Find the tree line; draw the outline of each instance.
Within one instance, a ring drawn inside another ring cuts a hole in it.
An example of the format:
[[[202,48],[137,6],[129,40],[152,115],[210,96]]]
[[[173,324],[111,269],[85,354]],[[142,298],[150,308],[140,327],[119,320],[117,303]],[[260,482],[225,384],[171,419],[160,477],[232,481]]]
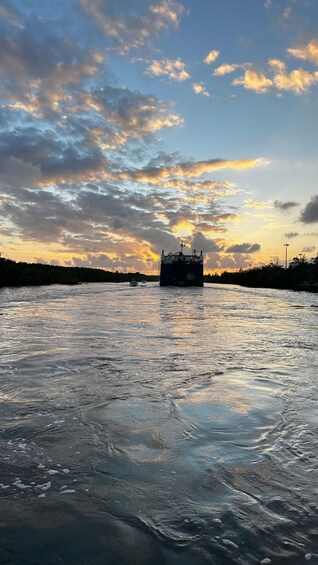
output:
[[[56,284],[77,284],[93,282],[128,282],[133,278],[138,281],[147,280],[157,280],[159,278],[137,272],[131,273],[127,273],[108,271],[102,269],[82,267],[68,267],[38,263],[16,262],[10,259],[0,258],[0,287],[9,286],[47,285]]]
[[[125,273],[116,271],[107,271],[102,269],[83,267],[68,267],[38,263],[16,262],[10,259],[0,258],[0,287],[11,286],[17,286],[63,284],[77,284],[95,282],[128,282],[133,279],[139,281],[156,281],[160,278],[155,275],[148,275],[138,272]],[[204,281],[209,283],[236,284],[251,287],[304,290],[318,292],[318,257],[308,260],[303,254],[293,258],[287,269],[275,262],[257,267],[231,272],[225,271],[220,274],[208,274],[204,276]]]
[[[225,271],[221,274],[205,275],[205,282],[228,284],[236,284],[249,287],[306,290],[314,292],[318,292],[318,257],[308,260],[304,255],[300,254],[299,256],[293,258],[287,269],[275,262],[270,262],[269,264],[234,272],[229,272]]]

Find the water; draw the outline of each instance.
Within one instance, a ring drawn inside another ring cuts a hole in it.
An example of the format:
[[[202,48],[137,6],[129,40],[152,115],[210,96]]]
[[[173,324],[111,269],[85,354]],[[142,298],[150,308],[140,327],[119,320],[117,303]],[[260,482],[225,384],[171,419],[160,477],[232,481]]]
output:
[[[309,563],[318,563],[318,452],[317,345],[318,295],[217,285],[191,289],[163,288],[150,283],[133,289],[126,284],[94,284],[72,287],[58,286],[34,288],[4,289],[0,290],[0,426],[1,432],[0,487],[1,507],[0,565],[200,564]]]

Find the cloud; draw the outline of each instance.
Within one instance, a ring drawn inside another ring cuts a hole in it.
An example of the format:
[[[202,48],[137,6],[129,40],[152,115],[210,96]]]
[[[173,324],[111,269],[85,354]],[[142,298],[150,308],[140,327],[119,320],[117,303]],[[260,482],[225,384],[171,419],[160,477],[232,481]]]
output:
[[[268,64],[271,69],[275,72],[277,72],[281,73],[285,72],[286,66],[286,64],[282,61],[279,59],[275,59],[273,58],[268,60]]]
[[[201,82],[199,83],[193,83],[192,87],[194,92],[197,94],[199,94],[203,95],[207,97],[211,96],[210,95],[205,88],[204,84]]]
[[[294,57],[302,60],[311,62],[318,65],[318,40],[314,39],[309,42],[309,43],[292,48],[287,49],[288,54]]]
[[[23,27],[23,23],[18,13],[13,7],[8,5],[8,1],[6,0],[2,0],[2,2],[0,6],[0,15],[1,15],[6,18],[12,24],[18,27],[22,28]]]
[[[239,68],[245,69],[244,75],[233,80],[231,85],[238,86],[242,86],[246,89],[255,91],[258,94],[264,94],[275,88],[279,91],[290,91],[297,95],[307,92],[314,84],[318,83],[318,71],[311,72],[303,68],[294,69],[288,72],[286,67],[286,63],[280,59],[274,58],[268,59],[269,74],[255,69],[251,69],[251,63],[235,64],[225,64],[215,69],[213,76],[222,76],[230,73]],[[289,49],[288,52],[305,60],[310,60],[318,64],[318,42],[313,41],[302,48],[294,49]]]
[[[180,242],[178,238],[173,235],[172,233],[167,230],[161,230],[153,228],[148,228],[143,230],[141,235],[143,240],[149,243],[156,252],[160,253],[162,249],[171,250],[176,250],[180,247]]]
[[[97,110],[93,112],[82,105],[81,116],[67,116],[64,121],[66,128],[61,128],[57,120],[52,118],[50,123],[30,121],[28,126],[5,127],[0,139],[0,166],[8,169],[8,159],[14,158],[39,168],[38,183],[86,181],[91,180],[104,180],[114,175],[112,161],[105,157],[104,148],[115,149],[136,140],[140,142],[165,128],[180,126],[183,122],[178,115],[172,112],[170,105],[126,88],[116,88],[106,85],[97,91],[93,91],[90,96],[90,103],[97,105]]]
[[[85,267],[97,268],[112,269],[115,267],[124,266],[121,261],[120,258],[116,257],[114,258],[109,256],[104,253],[100,253],[96,256],[89,253],[82,258],[77,257],[73,257],[71,263],[72,266]]]
[[[304,253],[311,253],[315,252],[317,248],[313,245],[314,246],[308,246],[303,248],[302,251]]]
[[[98,147],[93,148],[89,146],[88,140],[84,140],[82,136],[78,137],[82,142],[80,146],[75,143],[76,136],[72,137],[70,133],[62,142],[60,137],[54,130],[53,124],[51,130],[43,131],[34,127],[16,127],[15,132],[2,133],[0,144],[0,164],[8,174],[15,176],[10,163],[10,159],[17,159],[38,169],[37,183],[33,182],[33,186],[53,182],[65,182],[93,178],[101,175],[105,176],[105,171],[110,165]]]
[[[208,53],[208,54],[204,59],[204,63],[208,64],[208,65],[213,63],[218,57],[220,53],[220,52],[216,50],[213,50]]]
[[[246,71],[250,69],[251,67],[251,63],[227,64],[227,63],[221,65],[214,70],[213,75],[214,76],[223,76],[231,73],[238,69],[242,69]]]
[[[16,226],[15,234],[20,236],[25,240],[52,242],[60,239],[65,231],[70,230],[75,230],[80,227],[83,233],[85,233],[83,217],[81,212],[75,209],[71,203],[64,202],[57,196],[48,191],[35,192],[23,189],[12,198],[3,201],[1,207],[6,218]]]
[[[147,74],[151,76],[167,76],[171,80],[175,80],[181,82],[190,78],[191,75],[188,72],[184,63],[179,58],[175,60],[167,59],[159,60],[155,60],[145,69],[144,74]]]
[[[123,55],[128,53],[133,49],[139,49],[145,45],[151,43],[154,37],[167,30],[172,27],[177,28],[184,9],[183,5],[174,0],[163,0],[152,3],[147,11],[142,15],[138,13],[139,6],[136,3],[136,11],[124,14],[117,0],[80,0],[82,7],[94,20],[99,25],[118,53]]]
[[[39,184],[43,177],[39,166],[25,161],[19,157],[8,156],[0,161],[0,192],[11,195],[15,194],[19,189]]]
[[[271,89],[273,85],[273,81],[264,74],[256,71],[250,70],[246,70],[243,76],[233,80],[232,84],[236,86],[240,85],[247,89],[252,90],[259,94],[267,93]]]
[[[284,237],[288,239],[292,239],[300,235],[298,232],[286,232],[288,233],[284,233]]]
[[[196,200],[201,197],[208,198],[211,194],[220,196],[237,194],[238,190],[233,183],[231,183],[224,181],[212,181],[204,180],[206,181],[198,180],[191,181],[184,179],[174,178],[162,183],[163,188],[174,188],[179,190],[182,194],[193,195],[194,199]]]
[[[201,232],[198,232],[194,234],[194,235],[192,243],[192,249],[194,249],[198,251],[203,251],[203,253],[208,253],[221,251],[224,247],[214,240],[205,237]]]
[[[272,201],[256,201],[248,200],[246,201],[245,202],[245,207],[249,208],[258,209],[266,209],[274,207]]]
[[[127,180],[131,180],[137,182],[141,182],[153,184],[159,184],[164,180],[174,176],[191,178],[194,177],[198,177],[208,173],[223,169],[238,169],[236,170],[252,168],[264,164],[264,160],[260,158],[256,159],[229,160],[213,159],[204,161],[190,162],[183,162],[171,167],[154,168],[148,167],[138,170],[128,170],[117,173],[120,179]]]
[[[146,194],[103,182],[96,184],[89,183],[63,187],[24,189],[24,184],[38,184],[38,179],[42,175],[39,168],[12,157],[7,160],[7,168],[0,176],[2,192],[8,184],[7,196],[1,199],[1,215],[13,226],[15,234],[27,241],[39,241],[58,244],[70,252],[86,252],[95,254],[108,248],[107,257],[115,252],[125,254],[116,260],[117,268],[129,263],[126,255],[135,255],[135,264],[141,268],[142,261],[147,261],[148,268],[152,270],[156,257],[153,253],[160,253],[162,248],[176,249],[178,245],[178,237],[172,232],[184,223],[188,224],[192,231],[197,231],[197,227],[206,225],[208,231],[225,231],[224,223],[235,219],[235,215],[224,211],[223,206],[218,206],[211,197],[201,208],[200,199],[187,206],[185,197],[181,199],[153,191]],[[200,244],[204,244],[210,249],[216,249],[202,233]],[[205,184],[210,190],[219,184],[211,181]],[[12,190],[13,173],[16,179],[16,190]]]
[[[228,209],[223,198],[238,191],[235,185],[225,180],[216,180],[211,176],[220,170],[242,171],[264,164],[264,160],[256,158],[231,160],[222,159],[190,160],[176,152],[164,153],[159,135],[162,131],[183,126],[183,120],[171,103],[129,87],[112,73],[118,62],[110,60],[112,53],[126,55],[134,49],[149,48],[158,36],[178,26],[185,7],[175,0],[154,0],[147,2],[136,0],[120,3],[116,0],[83,0],[79,2],[61,2],[55,11],[39,4],[39,10],[29,10],[21,3],[4,0],[1,5],[0,64],[1,91],[0,134],[0,228],[12,250],[28,248],[28,261],[44,252],[44,259],[107,268],[135,268],[156,271],[158,253],[164,248],[174,250],[179,247],[178,230],[187,229],[187,246],[193,238],[197,248],[205,248],[210,261],[218,255],[220,263],[231,259],[221,257],[225,244],[218,236],[227,232],[229,223],[239,220],[233,208]],[[158,61],[170,79],[184,80],[191,76],[181,59]],[[203,82],[195,82],[195,93],[206,96],[208,92]],[[133,60],[126,58],[125,67]]]
[[[274,207],[283,212],[288,211],[299,206],[299,203],[298,203],[294,201],[288,201],[284,202],[277,200],[276,199],[273,203]]]
[[[312,85],[318,83],[318,71],[314,73],[311,73],[303,69],[296,69],[288,73],[280,73],[276,74],[273,80],[274,84],[278,90],[282,90],[291,91],[298,95],[303,93],[307,91]]]
[[[123,145],[129,140],[147,136],[165,128],[177,127],[182,125],[183,121],[181,117],[173,112],[170,103],[158,101],[155,97],[144,95],[137,91],[131,91],[126,87],[116,88],[109,85],[105,85],[97,91],[92,92],[89,102],[93,107],[97,107],[98,118],[102,118],[101,127],[104,120],[104,131],[109,133],[109,139],[104,140],[110,144],[115,144]]]
[[[261,246],[257,243],[252,244],[248,243],[243,243],[241,244],[234,244],[229,247],[226,249],[226,253],[240,253],[247,254],[254,253],[260,250]]]
[[[39,87],[47,85],[56,86],[76,84],[83,76],[90,77],[99,72],[103,57],[98,57],[97,52],[91,49],[83,50],[76,43],[70,44],[67,38],[63,38],[57,43],[56,38],[48,34],[44,43],[41,36],[44,31],[44,23],[39,23],[37,31],[33,33],[24,29],[20,30],[14,39],[3,34],[0,41],[1,51],[0,50],[1,73],[14,81],[18,78],[26,84],[37,91]]]
[[[235,64],[222,64],[222,65],[216,68],[213,73],[214,76],[223,76],[227,74],[229,74],[233,72],[238,68],[241,68],[241,65]]]
[[[318,222],[318,195],[314,195],[311,199],[306,205],[304,209],[301,211],[301,215],[300,218],[302,222],[307,224],[312,223]]]

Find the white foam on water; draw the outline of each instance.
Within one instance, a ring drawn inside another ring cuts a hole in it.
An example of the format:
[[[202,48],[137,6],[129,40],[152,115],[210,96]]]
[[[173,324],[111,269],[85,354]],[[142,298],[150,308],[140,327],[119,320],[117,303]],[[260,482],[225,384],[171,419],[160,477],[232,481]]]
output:
[[[237,544],[230,540],[225,538],[222,539],[223,544],[229,547],[232,547],[234,549],[239,549],[239,546]]]
[[[19,448],[25,450],[27,446],[27,444],[25,443],[21,443],[21,441],[18,445]]]
[[[72,494],[76,492],[75,490],[71,489],[65,489],[67,490],[63,490],[62,489],[61,494]]]
[[[30,485],[26,485],[21,482],[21,479],[15,479],[17,480],[13,483],[12,484],[19,488],[19,489],[24,490],[32,488],[32,486]]]
[[[212,522],[219,525],[223,525],[222,520],[218,518],[214,518],[213,517]]]
[[[50,488],[51,488],[51,481],[48,481],[47,483],[35,485],[37,486],[35,488],[39,490],[46,491]]]

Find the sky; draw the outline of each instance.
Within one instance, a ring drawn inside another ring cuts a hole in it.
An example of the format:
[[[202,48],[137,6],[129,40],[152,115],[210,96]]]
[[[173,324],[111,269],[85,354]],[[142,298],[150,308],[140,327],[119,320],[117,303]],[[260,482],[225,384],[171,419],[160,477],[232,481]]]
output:
[[[206,273],[246,268],[278,261],[284,265],[286,248],[290,259],[302,253],[309,259],[318,252],[318,0],[53,0],[1,0],[0,9],[0,251],[4,257],[21,261],[104,268],[110,270],[157,273],[161,250],[178,252],[182,239],[188,250],[204,251]]]

